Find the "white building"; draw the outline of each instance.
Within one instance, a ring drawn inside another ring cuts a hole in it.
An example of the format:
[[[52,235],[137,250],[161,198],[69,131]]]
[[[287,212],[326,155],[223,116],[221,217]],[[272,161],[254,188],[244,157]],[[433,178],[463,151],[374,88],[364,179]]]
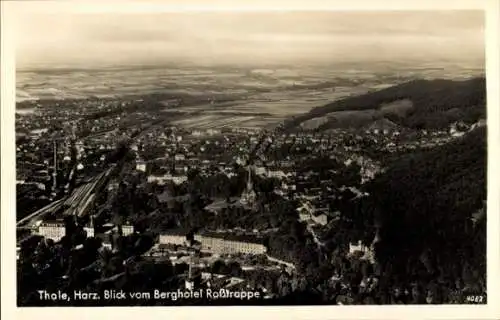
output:
[[[373,248],[367,246],[363,244],[362,244],[361,240],[356,243],[350,243],[349,246],[349,256],[353,256],[356,252],[360,252],[363,254],[361,258],[363,260],[367,260],[373,263],[375,260]]]
[[[136,169],[137,171],[146,172],[146,163],[144,162],[137,162],[136,167]]]
[[[132,225],[127,224],[122,226],[122,232],[123,236],[127,236],[134,233],[134,229],[133,225]]]
[[[174,157],[175,161],[182,161],[186,159],[185,155],[183,154],[176,154]]]
[[[366,252],[370,249],[368,247],[363,244],[362,243],[360,239],[357,243],[350,243],[349,246],[349,254],[351,255],[359,251],[360,252]]]
[[[281,179],[286,178],[287,175],[281,170],[269,170],[267,173],[268,177],[272,178],[276,178]]]
[[[158,176],[152,175],[148,176],[148,181],[149,183],[156,182],[161,185],[167,183],[165,182],[171,181],[178,185],[183,183],[183,182],[187,181],[187,177],[186,175],[182,175],[174,176],[170,174],[164,174],[166,175]]]
[[[306,221],[310,220],[311,216],[309,213],[305,212],[299,212],[299,217],[300,221]]]
[[[264,254],[267,252],[267,248],[261,243],[256,243],[248,241],[240,240],[235,240],[227,239],[222,237],[206,235],[195,235],[193,240],[200,242],[202,251],[215,253],[222,254],[235,254],[239,253],[248,254]]]
[[[324,225],[328,224],[328,218],[326,214],[322,214],[315,216],[316,215],[311,215],[311,219],[316,223],[324,226]]]
[[[87,237],[93,237],[95,236],[95,232],[94,227],[88,226],[86,226],[83,228],[86,233]]]
[[[314,214],[315,209],[309,202],[305,201],[306,202],[303,202],[301,206],[296,209],[299,214],[299,219],[302,221],[307,221],[311,219],[313,212]]]
[[[159,243],[162,244],[185,245],[187,243],[187,239],[185,235],[171,234],[161,234],[159,237]]]
[[[112,242],[107,241],[103,241],[102,243],[102,247],[107,250],[112,250],[112,246],[113,247],[111,243]]]
[[[38,229],[38,234],[48,239],[51,239],[56,242],[60,241],[65,235],[66,230],[63,222],[55,221],[53,222],[45,222],[41,223]]]

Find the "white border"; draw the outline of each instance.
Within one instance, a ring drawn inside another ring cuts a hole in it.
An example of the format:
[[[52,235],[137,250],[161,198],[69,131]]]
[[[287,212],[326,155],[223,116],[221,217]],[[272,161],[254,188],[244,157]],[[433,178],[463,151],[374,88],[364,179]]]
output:
[[[499,86],[499,29],[500,5],[498,0],[417,0],[413,1],[365,0],[287,0],[196,0],[148,1],[68,1],[54,5],[53,1],[19,1],[0,1],[1,9],[1,190],[1,223],[2,251],[1,275],[2,319],[27,319],[59,316],[63,319],[97,319],[108,318],[135,319],[146,316],[150,318],[220,318],[225,316],[243,319],[257,319],[263,317],[289,319],[317,318],[374,319],[401,319],[414,318],[437,319],[500,319],[500,291],[500,247],[499,229],[500,195],[499,174],[497,165],[500,139]],[[486,9],[486,61],[488,114],[488,265],[488,306],[340,306],[290,307],[222,307],[88,308],[16,308],[16,285],[15,281],[16,267],[14,250],[15,236],[15,167],[14,122],[15,98],[15,67],[12,28],[12,21],[20,11],[43,11],[63,14],[69,11],[87,13],[109,12],[138,13],[169,11],[235,11],[284,10],[315,10],[319,11],[360,10],[399,10]]]
[[[430,0],[409,1],[385,0],[356,0],[352,1],[338,0],[219,0],[109,0],[105,1],[99,0],[79,0],[61,1],[48,0],[50,1],[20,1],[16,6],[23,11],[46,12],[54,12],[103,13],[107,12],[118,13],[130,13],[134,14],[141,13],[185,11],[282,11],[315,11],[366,10],[437,10],[441,9],[448,10],[462,10],[484,8],[488,1],[458,0],[440,0],[436,1]]]

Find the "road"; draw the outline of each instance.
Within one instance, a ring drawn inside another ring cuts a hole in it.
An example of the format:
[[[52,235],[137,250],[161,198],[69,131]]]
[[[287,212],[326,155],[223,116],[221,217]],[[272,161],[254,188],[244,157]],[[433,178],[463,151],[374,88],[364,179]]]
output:
[[[320,241],[313,229],[311,224],[309,223],[308,223],[306,228],[313,237],[314,242],[318,245],[318,249],[322,250],[321,249],[324,245],[324,243]]]
[[[289,268],[295,270],[296,268],[294,264],[278,259],[268,255],[266,255],[267,259],[272,262],[278,263],[284,265]]]

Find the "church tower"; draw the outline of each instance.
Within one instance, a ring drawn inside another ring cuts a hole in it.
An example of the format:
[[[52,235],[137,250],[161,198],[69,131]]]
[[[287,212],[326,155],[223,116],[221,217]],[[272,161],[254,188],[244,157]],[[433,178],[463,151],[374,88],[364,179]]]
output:
[[[256,201],[256,194],[254,190],[253,182],[252,177],[252,169],[250,165],[247,166],[248,169],[248,173],[247,184],[245,191],[242,193],[240,201],[245,207],[253,209],[255,207]]]
[[[194,270],[194,264],[199,262],[197,258],[195,257],[193,251],[190,255],[189,262],[189,266],[188,273],[185,280],[185,289],[188,290],[194,290],[195,286],[199,285],[199,278],[200,274],[198,271]]]
[[[189,269],[187,277],[185,281],[185,289],[188,290],[194,290],[193,272],[192,269],[192,262],[190,262],[189,265]]]

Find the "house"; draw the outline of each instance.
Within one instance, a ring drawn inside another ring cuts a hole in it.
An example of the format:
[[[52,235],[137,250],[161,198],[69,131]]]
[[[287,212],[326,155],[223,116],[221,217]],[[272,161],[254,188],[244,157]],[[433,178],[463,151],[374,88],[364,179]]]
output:
[[[146,172],[146,163],[142,161],[138,161],[136,165],[136,170],[142,172]]]
[[[328,224],[328,216],[325,214],[322,214],[318,215],[311,215],[311,219],[316,223],[324,226]]]
[[[360,253],[363,255],[359,258],[362,260],[367,260],[373,263],[375,260],[373,248],[365,245],[360,240],[356,243],[350,243],[349,246],[349,251],[348,256],[353,256],[356,254]]]
[[[174,157],[175,161],[184,161],[186,158],[184,154],[176,154]]]

